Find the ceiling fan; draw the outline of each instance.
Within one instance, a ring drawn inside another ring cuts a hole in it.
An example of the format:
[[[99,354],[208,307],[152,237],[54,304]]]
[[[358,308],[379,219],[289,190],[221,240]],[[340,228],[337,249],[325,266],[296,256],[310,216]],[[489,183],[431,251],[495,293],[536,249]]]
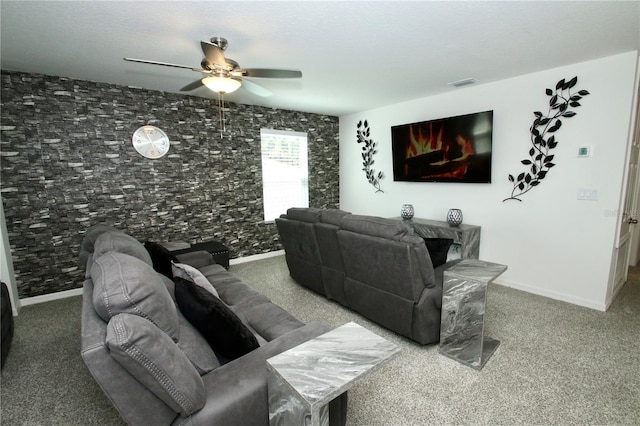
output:
[[[205,56],[201,62],[201,68],[163,62],[131,58],[122,58],[127,61],[186,69],[210,75],[186,85],[179,90],[188,91],[194,90],[204,85],[213,91],[221,95],[230,93],[243,86],[251,92],[260,96],[269,96],[271,92],[254,82],[242,79],[243,77],[270,78],[301,78],[302,74],[300,70],[259,68],[241,68],[235,60],[229,58],[225,58],[224,53],[228,44],[227,39],[220,37],[214,37],[207,41],[201,41],[201,47]]]
[[[223,95],[233,92],[242,86],[251,92],[260,96],[268,96],[272,93],[265,88],[249,80],[243,79],[243,77],[270,78],[301,78],[302,74],[300,70],[257,68],[241,68],[235,60],[229,58],[225,58],[224,53],[228,44],[227,39],[220,37],[214,37],[207,41],[201,41],[201,47],[205,57],[201,60],[201,68],[163,62],[131,58],[122,58],[127,61],[187,69],[209,75],[194,81],[181,88],[180,91],[190,91],[205,86],[218,94],[221,136],[225,130],[224,107]]]

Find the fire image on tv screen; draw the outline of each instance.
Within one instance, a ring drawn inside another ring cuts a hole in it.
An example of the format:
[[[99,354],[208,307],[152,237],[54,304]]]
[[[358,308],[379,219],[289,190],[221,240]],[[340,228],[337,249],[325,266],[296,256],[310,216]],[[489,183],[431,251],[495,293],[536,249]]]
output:
[[[493,110],[470,114],[395,126],[391,127],[394,181],[446,182],[491,183],[491,167]]]

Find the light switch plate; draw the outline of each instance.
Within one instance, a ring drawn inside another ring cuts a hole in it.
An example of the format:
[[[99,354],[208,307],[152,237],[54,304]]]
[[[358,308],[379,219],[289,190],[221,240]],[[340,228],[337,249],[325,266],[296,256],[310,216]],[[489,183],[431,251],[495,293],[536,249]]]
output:
[[[577,199],[580,200],[588,200],[597,201],[599,198],[598,190],[597,189],[589,188],[579,188],[577,194]]]

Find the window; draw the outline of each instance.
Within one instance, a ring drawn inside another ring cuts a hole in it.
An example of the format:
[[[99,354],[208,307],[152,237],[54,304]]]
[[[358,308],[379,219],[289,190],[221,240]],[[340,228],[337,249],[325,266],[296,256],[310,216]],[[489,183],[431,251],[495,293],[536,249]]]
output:
[[[290,207],[308,207],[308,167],[307,134],[298,132],[261,129],[261,140],[264,217],[265,222],[272,222]]]

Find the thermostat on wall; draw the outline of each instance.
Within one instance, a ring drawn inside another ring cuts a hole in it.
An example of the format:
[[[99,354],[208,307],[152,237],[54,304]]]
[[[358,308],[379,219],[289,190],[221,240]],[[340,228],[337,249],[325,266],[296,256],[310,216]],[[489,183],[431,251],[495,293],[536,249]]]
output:
[[[591,147],[589,146],[585,146],[583,147],[579,147],[578,150],[577,156],[580,157],[591,157]]]

